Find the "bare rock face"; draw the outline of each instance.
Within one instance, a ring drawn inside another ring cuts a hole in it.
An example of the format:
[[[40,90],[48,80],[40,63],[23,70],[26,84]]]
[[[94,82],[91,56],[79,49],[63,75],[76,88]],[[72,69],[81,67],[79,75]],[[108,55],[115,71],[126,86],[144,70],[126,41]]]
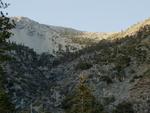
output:
[[[16,27],[17,28],[13,29],[14,37],[13,35],[10,39],[11,42],[15,42],[18,44],[22,44],[29,47],[34,49],[39,54],[44,52],[55,55],[59,52],[74,52],[81,49],[87,45],[87,43],[91,43],[95,41],[100,40],[103,38],[107,38],[110,34],[104,33],[92,33],[84,32],[77,30],[69,28],[65,28],[61,27],[51,26],[40,24],[39,23],[29,19],[25,17],[12,17],[13,21],[14,19],[16,23]]]
[[[4,64],[7,78],[6,89],[11,98],[12,103],[15,105],[17,113],[28,113],[32,111],[34,113],[65,113],[64,105],[63,104],[66,97],[73,94],[77,87],[80,75],[85,76],[85,83],[91,91],[91,93],[103,107],[103,112],[110,113],[150,113],[150,48],[150,29],[149,20],[147,20],[143,23],[138,24],[123,32],[113,33],[90,33],[78,31],[73,29],[43,25],[23,17],[20,18],[14,18],[17,24],[16,29],[13,30],[14,36],[9,40],[17,42],[17,44],[12,43],[13,50],[7,53],[14,58],[14,59]],[[57,56],[56,52],[61,52],[65,54]],[[67,49],[64,48],[69,45],[69,53]],[[71,50],[70,47],[75,47],[75,50]]]

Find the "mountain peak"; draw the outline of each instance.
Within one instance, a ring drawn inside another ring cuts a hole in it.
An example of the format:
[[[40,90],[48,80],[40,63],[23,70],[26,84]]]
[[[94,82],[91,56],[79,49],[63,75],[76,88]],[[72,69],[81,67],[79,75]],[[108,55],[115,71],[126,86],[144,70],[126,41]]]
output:
[[[19,21],[24,20],[22,21],[27,21],[32,20],[26,17],[20,16],[13,16],[15,17],[10,17],[13,19],[18,22]]]

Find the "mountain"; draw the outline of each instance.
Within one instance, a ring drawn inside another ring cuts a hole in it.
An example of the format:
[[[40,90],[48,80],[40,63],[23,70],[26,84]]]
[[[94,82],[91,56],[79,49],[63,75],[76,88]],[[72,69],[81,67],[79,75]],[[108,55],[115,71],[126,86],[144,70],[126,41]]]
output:
[[[15,105],[16,113],[72,113],[83,107],[88,110],[91,107],[89,103],[92,102],[97,104],[92,104],[92,108],[97,109],[96,113],[150,113],[150,62],[150,19],[130,27],[124,31],[116,33],[96,33],[82,32],[74,29],[42,25],[26,18],[22,17],[15,20],[18,21],[16,28],[13,31],[14,35],[11,40],[17,43],[10,43],[12,50],[6,53],[11,56],[13,59],[4,63],[6,75],[5,89],[11,99],[10,101]],[[52,50],[58,51],[58,44],[65,46],[68,44],[75,48],[76,44],[80,46],[76,51],[68,52],[63,49],[64,54],[60,56],[56,57],[53,55]],[[48,38],[52,38],[58,36],[54,41],[57,40],[55,46],[50,46],[51,40],[47,41]],[[34,32],[27,34],[31,27]],[[91,111],[86,111],[86,113],[94,113]],[[42,43],[47,44],[47,46],[43,46]],[[69,42],[64,44],[64,40]],[[81,77],[84,78],[82,83]]]
[[[29,47],[34,49],[36,52],[40,54],[41,53],[46,52],[54,55],[59,52],[74,52],[81,49],[86,46],[86,45],[101,39],[106,38],[112,33],[93,33],[85,32],[69,28],[59,27],[46,25],[40,24],[39,23],[29,19],[25,17],[12,17],[16,24],[16,28],[14,30],[13,28],[14,37],[13,35],[10,39],[10,41],[15,42],[18,44],[22,44]]]

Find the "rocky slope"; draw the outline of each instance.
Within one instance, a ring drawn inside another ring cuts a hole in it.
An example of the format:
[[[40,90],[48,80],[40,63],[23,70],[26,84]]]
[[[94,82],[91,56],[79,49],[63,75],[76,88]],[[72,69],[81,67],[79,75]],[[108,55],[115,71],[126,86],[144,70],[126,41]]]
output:
[[[27,46],[12,44],[13,49],[8,54],[14,58],[14,59],[4,64],[5,69],[7,73],[6,74],[7,81],[5,86],[7,91],[11,98],[11,102],[15,104],[17,113],[65,113],[66,111],[63,103],[69,95],[73,94],[76,89],[79,82],[80,75],[86,78],[85,83],[91,91],[94,96],[103,107],[102,113],[150,113],[150,55],[150,19],[143,22],[132,27],[125,31],[121,32],[115,34],[107,35],[107,39],[100,40],[100,42],[96,43],[92,42],[90,46],[86,46],[78,51],[71,53],[66,53],[62,56],[57,58],[52,55],[46,53],[40,54],[35,53],[36,49],[41,48],[40,53],[45,52],[45,48],[42,48],[41,41],[38,42],[39,46],[35,46],[32,42],[28,45],[22,40],[20,42]],[[80,36],[87,36],[86,32],[83,32],[71,30],[69,32],[71,35],[64,36],[67,40],[72,37],[72,32],[76,34],[75,37]],[[23,31],[20,31],[20,35],[19,37],[17,29],[22,29],[21,27],[17,26],[16,30],[17,34],[15,40],[20,40],[16,38],[21,37]],[[63,31],[64,28],[57,29],[60,36]],[[94,39],[92,34],[88,32],[89,39]],[[38,38],[36,37],[29,36],[25,38]],[[53,30],[56,28],[52,28],[47,28]],[[26,34],[27,32],[23,35],[23,39]],[[57,42],[62,43],[62,40]],[[29,28],[22,28],[25,29],[27,30]],[[50,46],[45,47],[49,48]],[[94,32],[94,36],[96,35]]]
[[[13,29],[14,37],[13,35],[10,39],[11,42],[15,42],[18,44],[22,44],[29,47],[34,49],[36,52],[40,54],[41,53],[46,52],[50,54],[56,55],[56,53],[61,52],[74,52],[85,47],[88,43],[88,45],[92,43],[93,42],[95,42],[104,38],[106,38],[112,33],[95,33],[85,32],[69,28],[65,28],[61,27],[51,26],[40,24],[39,23],[29,19],[25,17],[12,17],[13,20],[15,20],[16,26],[16,27],[17,28]]]

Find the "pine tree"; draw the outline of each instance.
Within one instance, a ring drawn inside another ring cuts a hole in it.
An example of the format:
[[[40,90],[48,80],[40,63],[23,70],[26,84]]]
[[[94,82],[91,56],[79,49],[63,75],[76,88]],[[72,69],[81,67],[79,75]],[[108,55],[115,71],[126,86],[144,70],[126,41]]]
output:
[[[9,47],[8,48],[8,43],[5,41],[13,34],[10,31],[11,29],[15,27],[15,25],[13,21],[11,21],[7,16],[6,18],[7,14],[6,12],[6,14],[1,11],[0,12],[0,113],[12,113],[13,110],[13,106],[12,105],[9,101],[9,99],[6,93],[5,94],[4,85],[4,81],[5,79],[4,72],[2,67],[2,63],[8,59],[8,56],[6,55],[6,51],[8,51]],[[7,3],[5,3],[1,0],[0,1],[0,9],[4,9],[8,7],[10,5]]]
[[[85,83],[86,79],[84,76],[81,76],[79,82],[79,83],[76,88],[76,89],[73,93],[73,94],[66,96],[66,97],[63,103],[62,104],[65,111],[65,113],[104,113],[103,110],[104,110],[102,105],[96,101],[96,98],[92,95],[91,91]]]

